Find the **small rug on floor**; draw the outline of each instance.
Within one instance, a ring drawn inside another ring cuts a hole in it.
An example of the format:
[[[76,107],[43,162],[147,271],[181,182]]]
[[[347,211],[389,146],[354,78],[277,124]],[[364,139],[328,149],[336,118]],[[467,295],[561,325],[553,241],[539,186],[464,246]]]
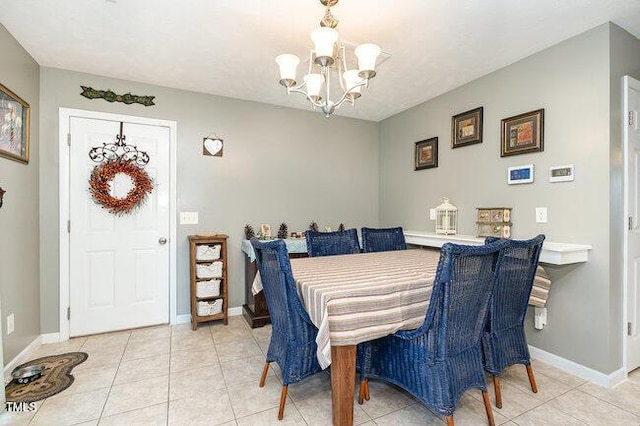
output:
[[[20,368],[31,366],[40,365],[45,367],[41,377],[29,383],[24,384],[20,384],[13,380],[5,387],[6,402],[26,403],[38,401],[54,395],[66,389],[74,382],[74,378],[71,374],[72,369],[83,362],[89,357],[85,352],[72,352],[63,354],[43,357],[29,361],[15,368],[14,371]]]

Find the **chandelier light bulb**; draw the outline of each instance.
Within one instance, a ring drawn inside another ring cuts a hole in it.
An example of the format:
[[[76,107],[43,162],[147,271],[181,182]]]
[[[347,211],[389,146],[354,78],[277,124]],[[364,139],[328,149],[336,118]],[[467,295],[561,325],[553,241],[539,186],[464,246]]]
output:
[[[329,66],[333,64],[334,60],[333,56],[334,54],[334,46],[338,39],[338,32],[332,28],[324,27],[320,27],[312,31],[311,38],[314,44],[315,55],[316,55],[315,63],[322,66]]]
[[[296,85],[296,75],[297,67],[300,63],[300,59],[296,55],[290,54],[282,54],[274,58],[279,67],[280,73],[280,84],[286,87],[290,87]]]
[[[322,88],[324,81],[324,76],[316,73],[308,74],[304,77],[305,84],[306,82],[307,93],[312,99],[316,100],[320,100],[320,92]]]
[[[353,99],[357,98],[361,96],[361,88],[364,81],[359,75],[359,71],[354,69],[355,70],[349,70],[343,73],[343,77],[346,84],[345,90],[348,90]]]
[[[366,43],[358,46],[355,50],[355,54],[358,58],[359,76],[367,79],[372,78],[376,75],[375,71],[376,59],[381,52],[381,48],[378,45],[370,43]]]

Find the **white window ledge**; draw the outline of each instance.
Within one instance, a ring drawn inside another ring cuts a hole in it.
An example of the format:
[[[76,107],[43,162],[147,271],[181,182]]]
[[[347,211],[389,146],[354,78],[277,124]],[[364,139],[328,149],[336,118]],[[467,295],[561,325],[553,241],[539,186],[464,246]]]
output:
[[[588,245],[584,245],[552,242],[544,241],[543,248],[540,258],[540,262],[549,264],[560,265],[588,262],[588,252],[592,247]],[[466,235],[442,235],[433,233],[418,231],[404,231],[406,243],[415,245],[440,248],[445,243],[449,242],[458,244],[479,245],[484,245],[484,238]]]

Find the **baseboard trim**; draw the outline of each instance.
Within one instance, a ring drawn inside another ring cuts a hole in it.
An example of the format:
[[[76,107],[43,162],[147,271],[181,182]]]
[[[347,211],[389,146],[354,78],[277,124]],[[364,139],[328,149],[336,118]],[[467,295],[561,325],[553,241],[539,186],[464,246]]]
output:
[[[177,315],[175,324],[180,324],[187,323],[191,322],[191,315],[189,314],[185,314],[181,315]]]
[[[58,343],[60,342],[60,335],[59,331],[54,333],[48,333],[42,334],[41,339],[41,343],[43,344]]]
[[[42,336],[40,335],[35,339],[17,355],[8,363],[4,367],[3,372],[5,383],[7,383],[12,380],[11,376],[11,372],[19,365],[27,361],[36,350],[41,346],[42,342]]]
[[[609,374],[606,374],[582,365],[535,347],[529,346],[531,356],[545,363],[604,387],[611,388],[626,380],[628,374],[621,368]]]
[[[228,316],[237,316],[242,315],[242,307],[235,307],[233,308],[229,308],[228,311]]]

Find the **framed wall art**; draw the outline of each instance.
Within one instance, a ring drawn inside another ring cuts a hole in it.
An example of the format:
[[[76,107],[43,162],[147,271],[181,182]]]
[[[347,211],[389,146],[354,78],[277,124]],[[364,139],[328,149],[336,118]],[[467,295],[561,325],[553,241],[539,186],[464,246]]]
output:
[[[263,239],[270,239],[271,237],[271,229],[269,224],[261,224],[261,235]]]
[[[464,146],[480,143],[482,143],[483,131],[483,107],[479,107],[472,110],[456,115],[452,117],[452,148],[458,148]]]
[[[501,120],[501,157],[534,152],[540,152],[544,151],[544,109],[540,109]]]
[[[420,141],[415,143],[415,153],[414,170],[419,170],[438,167],[438,137],[434,137],[426,140]]]
[[[3,85],[0,83],[0,156],[24,163],[28,163],[29,157],[29,139],[30,117],[30,107],[28,103],[23,100]]]

